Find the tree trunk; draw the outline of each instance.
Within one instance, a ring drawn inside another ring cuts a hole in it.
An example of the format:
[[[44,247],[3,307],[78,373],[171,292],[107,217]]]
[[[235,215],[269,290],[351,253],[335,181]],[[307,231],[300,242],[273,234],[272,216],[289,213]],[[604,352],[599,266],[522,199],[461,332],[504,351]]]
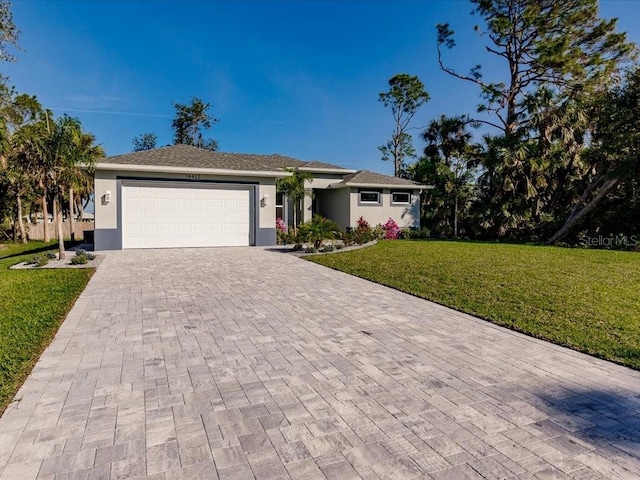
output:
[[[74,191],[72,187],[69,190],[69,224],[70,238],[75,241],[74,228]]]
[[[53,206],[57,229],[58,238],[59,256],[60,261],[65,259],[64,237],[62,218],[62,211],[61,206],[59,200],[59,196],[57,193],[54,197]]]
[[[454,209],[454,237],[458,237],[458,199],[456,196],[455,200]]]
[[[23,244],[27,244],[27,238],[25,230],[25,227],[23,219],[23,211],[21,195],[19,193],[16,195],[17,207],[18,223],[20,234],[21,239]]]
[[[45,242],[51,242],[50,234],[48,226],[48,215],[47,194],[46,190],[45,188],[42,198],[42,202],[43,224],[43,234]]]
[[[561,229],[552,236],[548,243],[553,244],[565,238],[571,230],[581,220],[601,203],[611,191],[612,191],[620,184],[620,179],[618,178],[606,181],[598,193],[587,205],[578,210],[574,210]]]
[[[294,201],[293,212],[293,219],[294,231],[297,235],[297,226],[298,228],[297,221],[297,209],[299,204],[299,200],[295,202]]]
[[[77,196],[74,200],[77,211],[79,212],[78,215],[80,222],[84,222],[84,210],[82,206],[82,202],[79,196]]]
[[[74,190],[73,188],[69,188],[69,205],[70,219],[71,225],[75,219],[75,209],[74,194]]]

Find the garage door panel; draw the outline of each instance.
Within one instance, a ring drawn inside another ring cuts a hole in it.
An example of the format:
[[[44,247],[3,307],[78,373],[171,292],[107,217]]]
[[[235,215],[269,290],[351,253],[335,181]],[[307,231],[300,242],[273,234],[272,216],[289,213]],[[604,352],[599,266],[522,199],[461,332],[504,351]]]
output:
[[[174,205],[170,207],[162,208],[159,213],[159,217],[161,220],[170,219],[176,219],[177,221],[178,216],[178,212]]]
[[[204,246],[240,246],[249,245],[250,219],[250,192],[248,188],[234,187],[224,187],[217,185],[197,186],[191,185],[184,186],[148,185],[122,185],[123,248],[193,247]]]

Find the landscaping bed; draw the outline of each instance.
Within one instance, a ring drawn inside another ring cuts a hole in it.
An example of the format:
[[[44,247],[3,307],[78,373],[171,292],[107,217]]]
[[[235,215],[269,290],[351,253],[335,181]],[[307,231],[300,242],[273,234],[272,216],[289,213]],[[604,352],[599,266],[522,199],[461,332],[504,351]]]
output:
[[[325,245],[319,249],[316,249],[312,246],[301,245],[301,249],[296,249],[296,245],[287,251],[289,253],[300,257],[310,255],[323,255],[341,252],[346,252],[360,249],[377,244],[377,240],[373,240],[369,242],[361,244],[353,244],[345,247],[344,244],[338,243]]]
[[[525,245],[443,241],[416,241],[396,240],[379,242],[371,248],[336,254],[304,257],[310,261],[352,274],[462,311],[521,332],[640,370],[640,255],[632,252],[579,249]]]
[[[70,268],[77,269],[96,268],[102,260],[103,256],[81,250],[71,250],[66,252],[66,258],[61,261],[58,257],[58,253],[51,251],[35,254],[28,257],[26,261],[11,266],[10,269],[51,269]]]

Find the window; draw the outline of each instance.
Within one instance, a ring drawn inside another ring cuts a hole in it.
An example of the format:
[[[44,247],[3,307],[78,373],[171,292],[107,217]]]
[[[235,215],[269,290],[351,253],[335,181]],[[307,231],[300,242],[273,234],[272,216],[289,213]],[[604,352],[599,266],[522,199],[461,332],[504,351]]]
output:
[[[362,204],[373,204],[380,205],[380,192],[374,191],[359,191],[359,202]]]
[[[276,212],[276,218],[281,218],[285,223],[286,221],[284,207],[284,193],[280,192],[276,192],[276,200],[275,204]]]
[[[410,203],[411,195],[409,192],[392,192],[392,204],[408,204]]]

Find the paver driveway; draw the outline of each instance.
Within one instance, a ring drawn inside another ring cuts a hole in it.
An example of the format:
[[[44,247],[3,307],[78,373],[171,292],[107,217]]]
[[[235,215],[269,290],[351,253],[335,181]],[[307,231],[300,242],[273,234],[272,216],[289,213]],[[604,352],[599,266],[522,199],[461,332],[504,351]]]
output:
[[[134,478],[272,479],[537,478],[637,478],[640,471],[640,373],[520,335],[426,301],[280,253],[258,248],[110,252],[18,395],[21,400],[10,407],[0,421],[0,478]]]

